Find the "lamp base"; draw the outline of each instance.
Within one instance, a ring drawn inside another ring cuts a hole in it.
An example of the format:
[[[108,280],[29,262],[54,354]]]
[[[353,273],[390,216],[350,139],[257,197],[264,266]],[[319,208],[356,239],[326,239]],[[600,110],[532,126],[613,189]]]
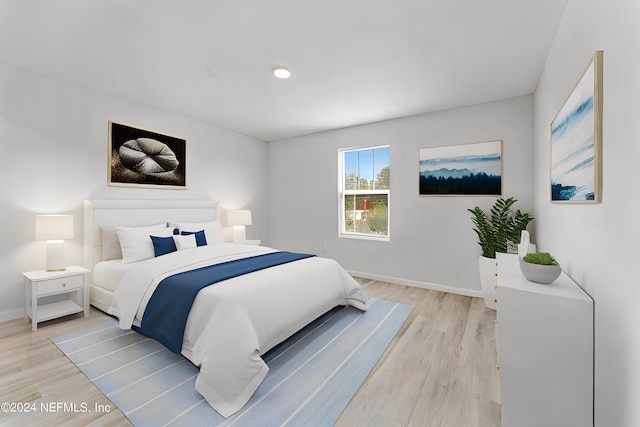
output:
[[[47,240],[46,253],[46,271],[65,271],[66,269],[64,247],[64,240]]]
[[[233,228],[233,242],[236,243],[245,243],[246,241],[246,227],[243,225],[234,225]]]

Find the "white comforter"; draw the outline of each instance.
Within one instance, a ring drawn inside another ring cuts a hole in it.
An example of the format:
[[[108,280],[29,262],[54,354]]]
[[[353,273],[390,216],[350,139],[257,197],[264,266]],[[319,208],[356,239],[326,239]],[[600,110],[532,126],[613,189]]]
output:
[[[217,283],[200,291],[194,302],[186,326],[181,353],[201,369],[196,382],[196,389],[221,416],[227,417],[242,408],[266,376],[269,369],[260,356],[322,314],[337,305],[350,304],[362,309],[366,309],[357,283],[334,260],[317,257],[312,257],[259,271]],[[207,246],[174,252],[163,256],[131,264],[131,268],[122,278],[115,292],[109,312],[119,318],[120,328],[127,329],[139,323],[147,303],[158,283],[167,276],[189,269],[275,251],[271,248],[249,245],[225,244]]]

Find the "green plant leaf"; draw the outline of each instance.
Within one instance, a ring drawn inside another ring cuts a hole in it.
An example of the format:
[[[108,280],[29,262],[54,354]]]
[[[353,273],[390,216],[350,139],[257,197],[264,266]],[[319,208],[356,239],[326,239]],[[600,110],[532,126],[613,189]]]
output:
[[[478,243],[482,249],[482,255],[488,257],[495,258],[495,252],[507,252],[510,248],[514,248],[520,241],[521,233],[534,218],[527,213],[523,213],[519,210],[513,212],[512,207],[518,200],[510,196],[508,199],[498,198],[491,208],[489,217],[478,205],[472,209],[467,209],[472,215],[472,221],[475,226],[474,230],[479,239]]]

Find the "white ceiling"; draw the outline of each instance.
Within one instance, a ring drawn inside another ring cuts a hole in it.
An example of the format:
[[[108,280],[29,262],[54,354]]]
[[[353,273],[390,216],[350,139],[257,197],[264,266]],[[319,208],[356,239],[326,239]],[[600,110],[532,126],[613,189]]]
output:
[[[567,0],[153,0],[0,0],[0,62],[94,89],[268,141],[527,94],[534,91]],[[274,65],[286,65],[293,73],[289,80],[278,80],[269,73]]]

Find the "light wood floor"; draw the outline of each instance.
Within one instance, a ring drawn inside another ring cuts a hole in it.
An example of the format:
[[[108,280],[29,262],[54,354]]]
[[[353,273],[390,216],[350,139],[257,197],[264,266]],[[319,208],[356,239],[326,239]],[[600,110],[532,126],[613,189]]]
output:
[[[415,308],[372,372],[342,414],[336,425],[344,427],[363,426],[401,426],[490,427],[502,425],[496,351],[495,312],[484,307],[484,300],[411,287],[358,279],[366,293],[372,296],[413,305]],[[77,315],[42,323],[35,332],[31,331],[30,322],[20,319],[0,324],[0,401],[14,404],[13,410],[23,409],[21,413],[0,412],[0,426],[58,425],[73,426],[131,426],[122,414],[63,354],[49,339],[58,335],[104,321],[108,316],[93,308],[88,318]]]

